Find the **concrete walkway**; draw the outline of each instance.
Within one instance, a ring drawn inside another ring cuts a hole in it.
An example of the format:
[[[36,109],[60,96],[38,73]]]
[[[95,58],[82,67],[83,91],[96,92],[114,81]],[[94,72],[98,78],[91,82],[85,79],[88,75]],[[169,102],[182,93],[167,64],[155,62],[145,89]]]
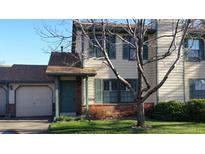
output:
[[[14,132],[16,132],[22,134],[38,134],[47,133],[47,132],[49,125],[49,120],[0,120],[0,134],[14,134]]]

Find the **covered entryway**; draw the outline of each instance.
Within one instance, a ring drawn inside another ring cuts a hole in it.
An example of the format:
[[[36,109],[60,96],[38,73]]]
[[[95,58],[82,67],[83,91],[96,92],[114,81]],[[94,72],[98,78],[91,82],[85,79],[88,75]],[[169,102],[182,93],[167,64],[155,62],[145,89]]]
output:
[[[52,114],[52,89],[47,86],[20,86],[20,87],[16,89],[16,116],[19,117],[24,117],[43,116],[51,116]]]
[[[70,80],[66,81],[61,81],[60,84],[60,113],[63,114],[76,114],[77,106],[75,97],[77,96],[75,95],[76,89],[76,82],[77,81],[73,80],[68,81]]]
[[[82,98],[86,98],[86,109],[88,109],[88,86],[87,82],[88,77],[93,77],[97,74],[95,68],[92,68],[84,67],[82,62],[82,57],[80,57],[78,53],[60,52],[52,52],[50,58],[48,66],[46,70],[47,75],[55,78],[55,117],[57,117],[61,115],[80,115],[82,112],[82,105],[84,101]],[[84,79],[86,83],[85,85],[86,85],[84,88]],[[84,90],[85,92],[85,97],[84,94]]]
[[[7,114],[6,113],[6,89],[5,89],[2,87],[0,87],[0,116]]]

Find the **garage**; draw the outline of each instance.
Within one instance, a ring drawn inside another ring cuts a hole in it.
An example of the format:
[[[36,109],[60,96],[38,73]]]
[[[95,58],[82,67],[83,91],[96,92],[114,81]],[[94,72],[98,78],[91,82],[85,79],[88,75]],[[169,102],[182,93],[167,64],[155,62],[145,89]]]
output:
[[[6,113],[6,90],[2,87],[0,87],[0,116],[7,114]]]
[[[52,89],[48,86],[20,86],[20,87],[16,89],[16,116],[19,117],[25,117],[44,116],[51,116],[52,114],[52,104],[53,100],[52,95]]]

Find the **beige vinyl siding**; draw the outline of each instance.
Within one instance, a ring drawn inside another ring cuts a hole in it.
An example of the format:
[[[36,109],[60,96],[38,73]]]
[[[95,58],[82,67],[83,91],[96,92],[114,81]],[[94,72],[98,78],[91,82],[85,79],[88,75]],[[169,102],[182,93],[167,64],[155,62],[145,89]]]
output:
[[[97,59],[95,58],[89,58],[84,61],[84,67],[91,67],[96,69],[98,74],[94,77],[89,77],[88,80],[88,89],[89,103],[94,103],[95,97],[95,89],[94,84],[95,78],[105,79],[109,79],[116,78],[114,74],[110,68],[106,65],[106,61]],[[116,59],[111,60],[114,66],[121,76],[128,79],[137,79],[137,65],[135,61],[124,60],[122,57],[123,53],[123,47],[122,40],[117,37],[116,38]],[[152,87],[157,84],[156,83],[156,63],[151,63],[153,64],[147,64],[145,67],[145,72],[148,76],[148,80],[150,81]],[[80,32],[78,32],[77,40],[76,45],[76,52],[81,53],[81,43],[78,43],[82,41],[80,34]],[[89,49],[89,44],[87,39],[84,39],[84,53],[88,53]],[[151,97],[146,100],[146,102],[156,102],[156,94],[153,94]],[[149,49],[149,57],[155,55],[156,53],[156,48]],[[84,92],[85,87],[83,85],[83,90]],[[148,36],[151,37],[155,37],[153,34],[152,36]]]
[[[177,100],[184,101],[184,97],[183,78],[183,59],[181,58],[177,64],[174,70],[172,71],[167,80],[164,84],[159,90],[158,92],[159,98],[159,102],[164,101],[173,100]],[[158,73],[158,83],[161,81],[168,70],[173,63],[176,58],[177,54],[177,52],[174,52],[172,55],[162,60],[158,61],[157,65]],[[158,24],[158,36],[167,35],[173,34],[174,30],[174,24],[175,20],[160,20],[160,22]],[[158,55],[163,54],[168,51],[168,49],[172,39],[172,37],[168,37],[166,38],[162,38],[158,40]],[[179,43],[179,39],[177,39],[176,41],[177,45]],[[179,38],[180,36],[182,34],[179,34]]]
[[[186,101],[189,101],[190,99],[190,89],[189,80],[192,79],[201,79],[201,78],[205,79],[205,61],[195,62],[191,62],[185,61],[185,93]]]
[[[145,73],[147,77],[150,84],[151,84],[151,88],[155,87],[156,86],[157,78],[157,72],[156,68],[157,64],[156,62],[151,62],[153,63],[146,64],[145,67]],[[148,53],[149,53],[148,55],[148,59],[154,56],[156,56],[156,42],[151,42],[153,43],[149,44],[149,48]],[[156,103],[157,99],[156,101],[156,92],[152,94],[145,102],[152,102]],[[149,38],[150,40],[155,38],[156,36],[156,34],[151,34],[153,35],[149,35]]]

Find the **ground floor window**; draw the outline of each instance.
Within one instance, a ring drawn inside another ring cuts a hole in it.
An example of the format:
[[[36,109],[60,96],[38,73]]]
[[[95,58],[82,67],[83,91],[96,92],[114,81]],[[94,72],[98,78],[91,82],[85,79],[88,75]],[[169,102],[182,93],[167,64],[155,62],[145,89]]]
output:
[[[116,79],[96,79],[95,82],[95,102],[108,103],[119,103],[128,102],[132,102],[134,98],[133,97],[131,93],[127,87],[120,81]],[[137,80],[135,79],[127,79],[127,80],[135,89],[136,91],[137,84]]]
[[[202,99],[200,98],[204,99],[205,97],[205,79],[191,79],[190,82],[190,99]]]

